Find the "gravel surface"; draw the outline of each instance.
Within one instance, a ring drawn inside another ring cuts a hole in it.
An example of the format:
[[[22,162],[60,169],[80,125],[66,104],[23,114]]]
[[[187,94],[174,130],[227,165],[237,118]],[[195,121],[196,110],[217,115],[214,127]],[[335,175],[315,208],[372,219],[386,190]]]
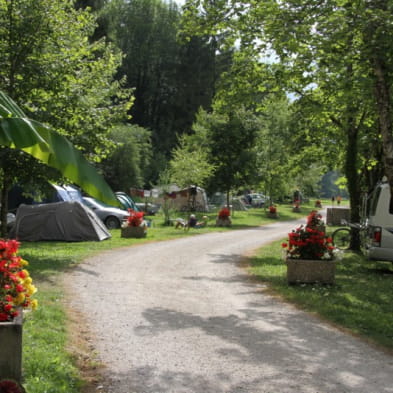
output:
[[[242,256],[270,241],[284,237],[294,226],[294,222],[274,224],[254,229],[207,234],[115,250],[87,260],[70,274],[68,282],[74,292],[78,294],[78,303],[71,306],[91,316],[89,325],[100,360],[105,364],[105,383],[96,390],[104,393],[384,393],[393,392],[393,357],[377,350],[357,339],[325,324],[316,318],[266,294],[263,290],[264,285],[254,282],[238,264]]]

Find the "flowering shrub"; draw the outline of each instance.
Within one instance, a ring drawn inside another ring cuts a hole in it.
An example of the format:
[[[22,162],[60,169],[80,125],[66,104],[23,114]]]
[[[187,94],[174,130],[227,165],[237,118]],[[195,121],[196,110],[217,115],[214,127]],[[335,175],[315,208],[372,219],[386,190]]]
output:
[[[10,321],[19,314],[18,308],[28,308],[35,309],[37,306],[37,300],[32,300],[31,297],[36,291],[36,287],[32,284],[32,279],[25,267],[29,263],[16,254],[20,244],[15,240],[0,240],[0,322]]]
[[[229,217],[230,215],[230,210],[226,207],[223,208],[219,211],[218,216],[221,219],[225,219]]]
[[[272,213],[273,214],[277,213],[277,209],[276,206],[272,205],[269,207],[269,213]]]
[[[130,226],[137,227],[142,225],[144,218],[144,212],[137,212],[132,209],[128,209],[129,215],[129,216],[127,219],[127,225]]]
[[[326,236],[324,228],[324,224],[322,220],[322,216],[316,211],[312,211],[307,218],[307,224],[300,227],[288,234],[288,243],[283,243],[282,246],[286,252],[286,257],[301,259],[324,259],[328,260],[333,259],[335,250],[335,248],[332,243],[332,239]]]

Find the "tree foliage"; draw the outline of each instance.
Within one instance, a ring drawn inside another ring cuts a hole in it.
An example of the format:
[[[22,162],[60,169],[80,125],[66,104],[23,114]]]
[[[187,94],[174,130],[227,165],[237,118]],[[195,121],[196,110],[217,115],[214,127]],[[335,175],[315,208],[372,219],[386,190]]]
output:
[[[297,100],[296,110],[303,113],[306,119],[299,131],[308,139],[314,134],[325,144],[325,152],[337,152],[336,143],[343,143],[344,154],[338,153],[335,157],[337,167],[342,167],[347,178],[352,208],[352,220],[357,221],[359,217],[360,194],[363,187],[368,188],[367,182],[374,181],[380,172],[382,163],[393,186],[393,150],[391,94],[390,90],[393,66],[391,54],[392,44],[392,3],[386,0],[369,1],[363,0],[357,2],[332,0],[321,2],[313,0],[295,1],[284,1],[266,0],[257,2],[253,0],[238,2],[226,1],[214,2],[198,0],[188,0],[185,9],[185,28],[190,32],[206,34],[219,29],[230,36],[229,45],[235,42],[242,53],[253,53],[263,61],[269,57],[279,64],[275,71],[276,82]],[[327,164],[331,160],[327,154],[322,157]],[[365,154],[370,144],[373,148]]]
[[[149,167],[152,158],[151,135],[151,131],[135,125],[118,125],[112,132],[110,137],[115,146],[111,153],[101,162],[100,167],[106,179],[111,187],[115,190],[128,192],[130,187],[143,188],[146,184],[143,182],[146,177],[144,170]]]
[[[209,36],[192,37],[187,41],[182,38],[179,29],[181,13],[176,3],[159,0],[113,0],[107,4],[102,13],[108,36],[124,53],[123,62],[118,74],[119,78],[126,76],[127,86],[135,89],[135,103],[131,111],[132,123],[151,130],[154,154],[156,159],[152,162],[151,181],[157,180],[157,170],[161,169],[169,159],[171,150],[176,147],[179,135],[190,133],[198,108],[210,109],[215,90],[216,83],[220,74],[230,61],[230,54],[218,52],[216,40]],[[161,168],[153,167],[159,161]]]
[[[229,196],[231,191],[237,191],[239,188],[251,183],[257,177],[256,162],[256,155],[254,147],[259,125],[254,115],[240,108],[236,111],[228,113],[221,113],[217,112],[209,113],[202,111],[199,112],[196,120],[195,127],[201,134],[206,136],[205,143],[209,153],[209,161],[214,167],[214,174],[210,177],[208,187],[209,191],[224,191],[227,195],[227,202],[229,205]]]
[[[215,166],[209,162],[209,152],[203,145],[195,142],[195,138],[189,135],[183,135],[180,139],[178,147],[173,152],[173,156],[169,163],[169,170],[171,178],[171,182],[177,184],[180,188],[185,188],[193,185],[205,188],[207,179],[211,177],[214,172]]]
[[[125,119],[132,102],[130,92],[121,88],[121,83],[113,78],[121,60],[120,53],[103,42],[90,42],[89,37],[95,29],[94,16],[87,11],[75,9],[73,1],[47,0],[0,0],[0,88],[15,100],[23,109],[27,116],[45,124],[49,124],[60,134],[67,137],[72,144],[84,152],[90,161],[97,161],[106,155],[111,147],[107,137],[113,124]],[[31,163],[21,165],[22,155],[18,152],[8,149],[1,151],[2,159],[6,160],[8,166],[15,169],[1,175],[2,187],[2,210],[6,209],[6,194],[13,184],[26,178],[27,169],[35,172],[37,181],[40,177],[39,172],[48,178],[59,177],[59,173],[49,172],[23,155],[23,162],[28,159]]]

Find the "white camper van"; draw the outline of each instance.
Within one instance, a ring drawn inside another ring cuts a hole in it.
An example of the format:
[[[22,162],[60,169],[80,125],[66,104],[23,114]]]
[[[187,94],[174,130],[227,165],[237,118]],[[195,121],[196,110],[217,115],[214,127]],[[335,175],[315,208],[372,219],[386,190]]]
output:
[[[374,260],[389,261],[393,261],[393,199],[391,196],[389,184],[385,179],[382,182],[378,184],[370,196],[368,209],[367,220],[368,231],[366,251],[368,258]]]

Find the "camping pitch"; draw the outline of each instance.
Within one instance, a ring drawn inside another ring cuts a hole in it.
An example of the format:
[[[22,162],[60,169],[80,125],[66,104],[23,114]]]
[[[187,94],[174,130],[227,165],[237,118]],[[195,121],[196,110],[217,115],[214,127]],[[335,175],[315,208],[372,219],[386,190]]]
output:
[[[70,201],[68,202],[62,202],[33,205],[22,205],[18,208],[15,223],[10,233],[10,238],[15,238],[21,241],[42,241],[46,240],[61,241],[100,241],[112,237],[102,222],[91,209],[76,201]]]

